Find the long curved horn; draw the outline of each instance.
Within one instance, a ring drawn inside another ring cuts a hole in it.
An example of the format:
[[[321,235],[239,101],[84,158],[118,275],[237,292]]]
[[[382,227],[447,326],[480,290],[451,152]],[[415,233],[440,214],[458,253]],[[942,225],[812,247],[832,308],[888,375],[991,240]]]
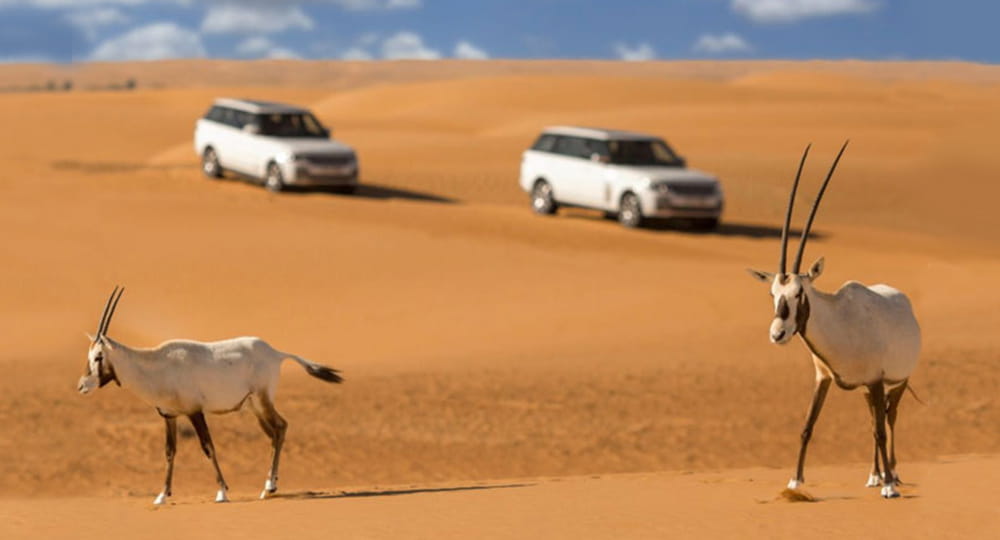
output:
[[[105,306],[102,313],[97,330],[94,336],[95,340],[100,337],[105,326],[105,322],[107,318],[108,313],[113,300],[118,290],[117,284],[106,302]]]
[[[781,244],[781,253],[779,263],[779,274],[784,275],[786,270],[788,235],[796,193],[802,171],[811,146],[810,142],[805,149],[801,159],[791,192],[787,207],[785,221],[782,229]]]
[[[107,313],[107,317],[104,322],[104,325],[100,334],[101,336],[105,336],[118,303],[124,291],[124,287],[120,287],[120,288],[116,286],[117,294],[114,298],[113,304],[112,302],[109,310]]]
[[[806,243],[810,233],[811,227],[819,205],[829,182],[838,164],[841,157],[848,146],[849,140],[846,140],[835,159],[819,191],[811,209],[809,217],[803,230],[797,254],[793,266],[793,273],[799,273]]]

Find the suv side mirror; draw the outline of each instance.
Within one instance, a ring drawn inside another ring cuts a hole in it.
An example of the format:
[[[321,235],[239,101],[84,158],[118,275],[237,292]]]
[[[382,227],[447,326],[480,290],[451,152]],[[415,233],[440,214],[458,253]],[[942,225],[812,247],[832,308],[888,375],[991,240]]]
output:
[[[608,156],[604,155],[595,152],[590,155],[590,159],[592,162],[603,163],[605,164],[610,162],[610,158]]]
[[[255,135],[260,133],[260,126],[255,123],[248,123],[243,126],[242,131],[246,133]]]
[[[321,130],[322,135],[326,138],[330,138],[332,134],[332,130],[331,129],[326,127],[322,127]]]

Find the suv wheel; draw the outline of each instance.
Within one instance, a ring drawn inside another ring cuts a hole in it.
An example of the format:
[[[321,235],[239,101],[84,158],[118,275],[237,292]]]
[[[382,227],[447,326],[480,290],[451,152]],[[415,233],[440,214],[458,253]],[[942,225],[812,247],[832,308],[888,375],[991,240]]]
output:
[[[543,215],[552,215],[557,209],[557,205],[552,195],[552,188],[546,181],[538,181],[532,190],[531,195],[531,201],[532,207],[535,213]]]
[[[277,163],[271,162],[268,166],[264,184],[266,189],[273,192],[279,192],[283,190],[285,186],[281,170]]]
[[[206,177],[215,179],[223,177],[222,170],[216,153],[213,148],[209,147],[204,152],[202,158],[202,169],[203,173]]]
[[[638,197],[632,193],[626,193],[621,200],[618,215],[618,221],[624,226],[630,228],[635,228],[641,226],[643,219],[640,203]]]

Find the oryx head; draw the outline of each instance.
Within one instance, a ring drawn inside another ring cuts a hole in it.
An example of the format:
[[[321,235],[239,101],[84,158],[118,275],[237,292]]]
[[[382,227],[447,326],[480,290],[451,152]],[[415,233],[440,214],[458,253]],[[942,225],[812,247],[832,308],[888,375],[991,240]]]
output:
[[[107,301],[95,336],[90,336],[91,342],[88,352],[88,360],[85,374],[81,377],[78,383],[78,389],[81,394],[86,394],[96,388],[104,386],[112,381],[120,385],[113,367],[107,358],[108,353],[112,350],[113,346],[106,334],[112,317],[118,302],[125,288],[116,286]]]
[[[770,291],[774,304],[774,318],[771,323],[769,332],[770,340],[776,344],[785,344],[797,333],[804,333],[809,316],[809,308],[808,293],[814,281],[823,272],[824,262],[822,257],[815,262],[806,273],[800,273],[802,258],[811,227],[819,205],[827,186],[848,143],[845,142],[833,163],[813,203],[810,214],[804,227],[792,269],[789,273],[786,267],[788,235],[795,197],[801,173],[811,145],[806,147],[801,160],[790,195],[781,237],[781,250],[777,273],[767,272],[749,269],[750,274],[755,278],[771,285]]]

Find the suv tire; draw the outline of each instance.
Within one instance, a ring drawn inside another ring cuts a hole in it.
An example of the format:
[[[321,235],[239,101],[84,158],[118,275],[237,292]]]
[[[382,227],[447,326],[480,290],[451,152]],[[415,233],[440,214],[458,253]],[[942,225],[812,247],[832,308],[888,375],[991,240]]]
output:
[[[223,177],[223,170],[219,162],[216,152],[212,147],[207,147],[203,153],[202,158],[202,171],[205,176],[212,179],[217,179]]]
[[[551,215],[555,213],[558,207],[552,195],[552,188],[546,181],[540,180],[534,184],[531,194],[531,205],[535,213],[542,215]]]
[[[628,228],[636,228],[642,225],[643,219],[640,202],[637,196],[632,193],[626,193],[621,199],[618,214],[618,219],[619,223]]]
[[[274,162],[270,162],[268,165],[266,174],[264,180],[264,186],[268,191],[275,192],[281,192],[285,187],[283,176],[280,167]]]

